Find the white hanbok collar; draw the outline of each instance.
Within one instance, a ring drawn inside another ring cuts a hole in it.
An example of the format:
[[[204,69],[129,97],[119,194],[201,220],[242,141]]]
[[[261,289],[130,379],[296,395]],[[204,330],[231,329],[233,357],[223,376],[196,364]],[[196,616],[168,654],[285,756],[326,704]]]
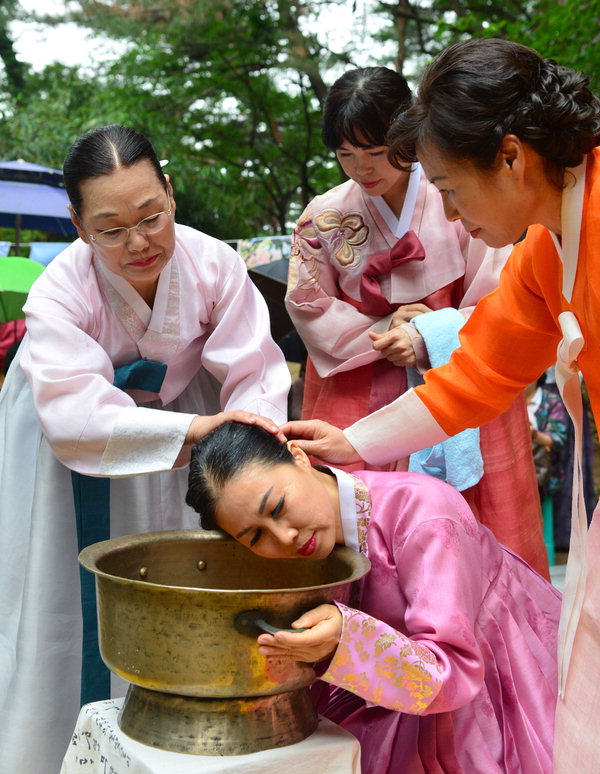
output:
[[[393,235],[398,239],[404,236],[410,228],[418,196],[421,173],[421,165],[415,162],[412,166],[404,202],[402,210],[399,217],[395,215],[389,206],[381,196],[376,196],[371,199]]]
[[[563,294],[569,303],[571,302],[577,268],[582,215],[585,190],[585,182],[587,161],[585,157],[583,163],[575,168],[571,168],[568,173],[573,177],[572,185],[564,189],[562,198],[561,219],[562,232],[561,236],[562,244],[554,232],[549,231],[563,266]]]
[[[327,466],[329,471],[336,477],[338,485],[339,493],[340,510],[344,542],[346,546],[357,551],[360,551],[356,509],[355,486],[355,479],[350,475],[344,471],[331,467]]]
[[[150,307],[134,287],[121,276],[111,271],[99,260],[94,255],[93,260],[94,268],[135,312],[145,328],[151,327],[160,330],[164,321],[172,268],[172,260],[167,263],[160,274],[153,308]]]
[[[582,485],[583,432],[582,417],[583,410],[579,370],[577,359],[585,344],[578,321],[573,311],[567,310],[559,314],[558,319],[563,337],[558,346],[556,368],[556,382],[562,398],[575,427],[571,530],[558,636],[559,697],[564,697],[571,656],[585,595],[588,559],[588,524]],[[561,244],[555,234],[550,232],[562,264],[563,271],[562,290],[564,298],[571,305],[578,264],[580,234],[584,200],[587,158],[579,167],[568,170],[564,178],[568,185],[563,192],[561,214]]]
[[[142,357],[165,362],[168,356],[172,356],[185,346],[180,334],[180,283],[179,272],[175,256],[163,268],[159,278],[153,308],[150,308],[141,296],[123,277],[112,272],[94,257],[93,262],[101,286],[113,311],[136,343]]]

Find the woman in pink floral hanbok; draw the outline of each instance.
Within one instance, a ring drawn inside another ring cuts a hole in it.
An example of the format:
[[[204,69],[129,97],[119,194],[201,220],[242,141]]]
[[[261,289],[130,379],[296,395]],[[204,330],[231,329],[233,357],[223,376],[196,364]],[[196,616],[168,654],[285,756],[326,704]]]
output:
[[[349,180],[313,200],[296,224],[285,305],[308,351],[302,419],[319,418],[342,429],[394,400],[417,382],[431,364],[429,352],[413,321],[417,316],[432,311],[457,309],[467,319],[479,299],[494,289],[511,248],[492,249],[471,237],[458,220],[451,223],[445,218],[442,199],[435,186],[428,182],[418,163],[408,172],[390,166],[384,139],[394,113],[408,108],[412,95],[404,77],[385,67],[375,67],[348,71],[332,86],[325,104],[323,136],[326,145],[334,151]],[[521,395],[503,415],[479,430],[483,475],[475,485],[461,490],[478,518],[493,531],[498,540],[514,550],[542,574],[549,578],[525,401]],[[344,468],[369,467],[376,469],[408,469],[407,458],[384,466],[350,465]]]
[[[256,553],[266,557],[323,560],[338,543],[366,553],[373,569],[355,588],[353,607],[325,604],[303,614],[292,626],[309,631],[258,636],[259,649],[262,654],[314,663],[321,679],[311,689],[318,711],[353,733],[361,742],[363,774],[551,774],[553,730],[557,680],[556,643],[561,594],[510,551],[499,544],[488,529],[478,523],[462,497],[448,485],[422,474],[364,471],[351,473],[329,468],[315,468],[294,441],[283,444],[261,429],[228,422],[203,439],[194,449],[186,502],[200,513],[203,527],[224,530]]]
[[[394,113],[411,105],[411,92],[403,76],[387,68],[377,67],[347,71],[332,87],[325,102],[323,136],[326,145],[333,150],[349,180],[313,200],[298,221],[294,235],[286,301],[288,311],[309,352],[303,418],[317,417],[344,427],[389,402],[407,389],[407,365],[422,371],[429,367],[428,353],[410,320],[420,314],[446,307],[464,308],[466,317],[478,299],[494,288],[510,249],[491,249],[472,239],[459,222],[447,222],[438,190],[427,181],[418,163],[409,172],[396,169],[388,162],[385,136]]]

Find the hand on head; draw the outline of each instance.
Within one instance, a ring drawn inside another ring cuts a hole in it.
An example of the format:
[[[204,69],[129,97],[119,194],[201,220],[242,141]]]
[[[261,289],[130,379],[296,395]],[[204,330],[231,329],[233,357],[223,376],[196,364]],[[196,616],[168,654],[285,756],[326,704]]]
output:
[[[292,628],[306,628],[306,632],[294,633],[279,631],[274,635],[262,634],[258,637],[259,651],[263,655],[289,659],[310,663],[321,661],[331,656],[336,649],[340,639],[342,630],[342,616],[336,605],[324,604],[305,613],[298,619],[292,623]]]
[[[209,433],[221,425],[227,422],[232,421],[240,422],[245,424],[256,425],[271,433],[277,437],[281,442],[285,442],[286,438],[278,427],[273,421],[266,417],[242,410],[232,410],[206,416],[199,415],[194,418],[188,430],[185,441],[186,445],[192,445],[197,443]]]
[[[297,420],[288,422],[280,426],[279,430],[290,440],[295,440],[298,446],[307,454],[334,464],[348,464],[361,461],[361,457],[344,435],[342,430],[321,420]]]

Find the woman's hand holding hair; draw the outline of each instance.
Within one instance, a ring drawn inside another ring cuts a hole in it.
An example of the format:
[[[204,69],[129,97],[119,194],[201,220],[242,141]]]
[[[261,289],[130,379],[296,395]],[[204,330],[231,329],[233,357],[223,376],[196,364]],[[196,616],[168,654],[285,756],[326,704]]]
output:
[[[280,431],[290,440],[294,440],[298,447],[302,449],[305,453],[332,463],[343,464],[348,464],[361,461],[361,457],[356,450],[345,437],[341,429],[324,421],[316,420],[301,420],[289,421],[279,427]]]
[[[189,427],[185,440],[185,445],[193,445],[197,443],[205,436],[217,427],[229,421],[235,421],[250,424],[254,424],[277,436],[284,443],[286,438],[275,423],[266,417],[242,410],[230,410],[207,416],[199,415],[194,418]]]
[[[298,619],[292,623],[292,628],[304,628],[308,630],[297,634],[279,630],[275,635],[262,634],[258,637],[259,651],[262,655],[293,659],[297,661],[312,663],[323,660],[333,655],[338,645],[342,630],[342,614],[335,605],[323,604],[305,613]]]

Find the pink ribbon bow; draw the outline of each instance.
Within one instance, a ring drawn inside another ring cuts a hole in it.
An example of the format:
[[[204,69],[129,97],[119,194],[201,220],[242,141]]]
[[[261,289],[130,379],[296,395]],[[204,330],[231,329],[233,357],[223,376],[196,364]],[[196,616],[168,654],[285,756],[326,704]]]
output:
[[[360,290],[362,313],[372,316],[383,317],[391,313],[396,307],[388,302],[383,295],[377,277],[389,274],[393,268],[406,261],[413,260],[423,260],[425,256],[424,248],[413,230],[406,233],[391,249],[376,253],[370,256],[361,277]]]

